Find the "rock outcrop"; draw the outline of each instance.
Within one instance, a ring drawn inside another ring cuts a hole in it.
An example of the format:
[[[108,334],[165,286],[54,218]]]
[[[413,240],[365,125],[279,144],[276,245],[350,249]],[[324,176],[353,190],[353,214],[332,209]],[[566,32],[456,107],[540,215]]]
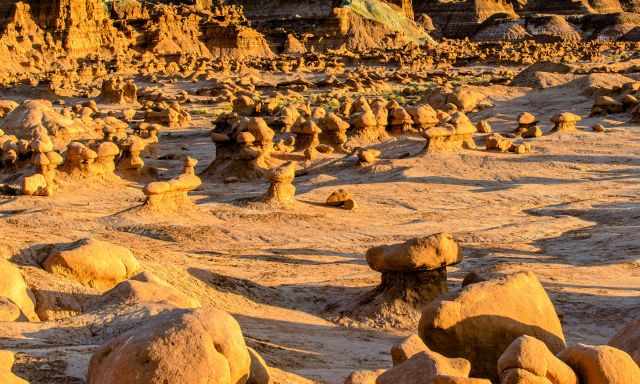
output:
[[[251,358],[244,341],[241,329],[235,319],[225,312],[211,308],[210,310],[177,310],[154,318],[144,324],[110,341],[97,350],[91,359],[87,380],[89,384],[118,384],[139,382],[150,383],[173,382],[199,384],[215,383],[244,384],[250,377]]]
[[[49,272],[75,280],[84,285],[101,290],[107,290],[137,273],[140,269],[140,264],[128,248],[95,239],[82,239],[75,242],[58,246],[54,248],[44,262],[43,267]]]
[[[514,340],[523,335],[530,335],[544,342],[553,353],[559,353],[565,346],[563,331],[554,307],[542,286],[534,274],[529,272],[512,274],[505,277],[469,285],[456,295],[442,297],[428,305],[422,315],[419,326],[419,334],[429,348],[445,355],[468,358],[472,365],[472,375],[494,379],[498,378],[497,362],[501,354]]]

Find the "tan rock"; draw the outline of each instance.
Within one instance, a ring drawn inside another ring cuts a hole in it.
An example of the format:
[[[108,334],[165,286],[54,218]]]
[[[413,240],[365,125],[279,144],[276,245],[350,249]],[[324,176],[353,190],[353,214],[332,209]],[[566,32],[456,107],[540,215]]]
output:
[[[144,324],[111,340],[96,351],[90,360],[87,384],[169,383],[179,383],[202,384],[217,383],[244,384],[249,379],[251,360],[241,330],[235,319],[225,312],[212,309],[209,310],[178,310],[158,315]]]
[[[404,339],[398,344],[394,345],[391,349],[391,355],[394,366],[402,363],[410,358],[416,354],[420,352],[428,351],[429,350],[422,340],[418,335],[412,334],[414,335],[409,336]]]
[[[529,381],[536,382],[544,382],[544,379],[553,384],[578,384],[578,378],[571,368],[555,356],[542,341],[536,339],[530,336],[525,335],[514,340],[501,356],[498,361],[498,372],[501,379],[501,383],[520,383],[514,379],[518,377],[530,377]],[[529,372],[527,373],[519,372],[522,370]],[[517,372],[508,372],[513,370]]]
[[[363,166],[372,164],[376,163],[381,155],[381,151],[374,149],[362,149],[356,152],[359,162],[359,164]]]
[[[381,369],[375,371],[363,370],[355,371],[350,374],[345,381],[344,384],[377,384],[376,380],[377,380],[379,376],[383,374],[386,370]]]
[[[32,292],[27,285],[20,271],[15,265],[8,261],[0,258],[0,276],[3,276],[0,280],[0,297],[3,297],[9,300],[16,305],[28,320],[37,322],[38,318],[35,311],[35,300]]]
[[[517,368],[512,368],[504,371],[501,376],[500,384],[553,384],[546,377],[540,376],[523,369]]]
[[[200,302],[196,299],[185,294],[173,287],[168,283],[149,272],[142,272],[120,283],[110,290],[104,293],[97,301],[97,305],[112,304],[125,304],[129,305],[137,303],[166,303],[179,308],[197,308],[201,306]]]
[[[372,248],[367,251],[366,258],[370,268],[380,272],[397,271],[411,271],[421,269],[436,269],[448,265],[459,263],[462,259],[462,254],[461,249],[451,235],[447,233],[440,233],[425,237],[412,239],[402,243],[390,245],[385,245]]]
[[[106,290],[127,279],[139,271],[140,265],[129,249],[118,245],[94,239],[82,239],[75,242],[55,247],[43,263],[43,267],[49,272],[75,280],[84,285],[101,290]]]
[[[0,383],[5,384],[29,384],[29,382],[13,374],[11,370],[14,364],[15,359],[13,353],[9,351],[0,350]]]
[[[428,347],[437,352],[450,356],[464,357],[472,363],[472,376],[497,379],[497,361],[504,350],[517,338],[526,334],[537,338],[544,342],[552,352],[558,352],[564,348],[564,336],[560,322],[553,305],[534,273],[514,273],[505,277],[469,285],[456,294],[442,297],[428,305],[423,312],[419,327],[420,336]]]
[[[551,120],[554,124],[553,132],[573,132],[577,130],[576,123],[580,121],[581,117],[575,114],[568,112],[564,112],[553,116]]]
[[[9,322],[18,321],[22,319],[26,319],[22,313],[19,307],[9,299],[5,297],[0,297],[0,322]]]
[[[146,185],[143,191],[147,197],[145,206],[154,211],[167,212],[174,212],[183,209],[188,209],[194,206],[193,202],[189,198],[188,193],[198,188],[202,183],[201,179],[195,173],[195,168],[197,164],[197,160],[187,156],[184,160],[182,173],[178,176],[170,180],[166,181],[153,182]]]
[[[467,377],[471,366],[466,361],[466,365],[460,363],[464,359],[456,359],[452,361],[444,356],[428,351],[424,351],[416,354],[409,359],[402,363],[393,367],[378,377],[376,384],[428,384],[438,375],[458,376]]]
[[[488,120],[482,120],[477,123],[476,127],[478,131],[478,132],[488,134],[493,132],[492,128]]]
[[[295,193],[296,189],[293,183],[295,176],[296,166],[296,162],[288,162],[271,172],[269,176],[269,180],[271,184],[263,199],[264,203],[278,205],[284,207],[291,207],[295,202]]]
[[[617,384],[640,383],[640,368],[627,353],[619,349],[608,346],[594,346],[580,344],[568,347],[559,353],[558,357],[572,368],[577,374],[580,379],[580,383],[589,384]]]

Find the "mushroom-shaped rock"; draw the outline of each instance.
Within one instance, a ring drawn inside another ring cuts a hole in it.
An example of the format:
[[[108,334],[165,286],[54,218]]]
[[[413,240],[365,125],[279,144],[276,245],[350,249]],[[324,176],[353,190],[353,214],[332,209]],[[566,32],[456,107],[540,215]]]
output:
[[[523,376],[530,377],[532,382],[543,382],[545,378],[552,384],[578,384],[578,379],[574,371],[561,360],[556,357],[548,348],[545,343],[533,337],[527,335],[523,335],[512,342],[510,346],[504,351],[498,361],[498,372],[501,379],[501,383],[512,383],[517,384],[521,381],[512,381],[515,379]]]
[[[347,138],[347,133],[346,133],[350,126],[348,122],[345,121],[333,112],[331,112],[323,119],[322,132],[322,137],[327,139],[325,141],[332,145],[340,146],[347,142]]]
[[[462,112],[455,112],[448,120],[447,124],[443,126],[438,126],[425,130],[423,134],[427,141],[425,149],[425,153],[431,153],[453,151],[458,151],[464,148],[471,149],[475,149],[476,145],[473,136],[477,132],[476,128],[466,115]]]
[[[517,121],[518,121],[519,126],[528,126],[534,124],[538,122],[537,118],[532,114],[528,112],[524,112],[519,114]]]
[[[433,127],[439,123],[439,120],[437,116],[437,112],[428,104],[422,104],[424,105],[413,106],[407,107],[406,110],[411,116],[415,124],[420,128],[424,130]]]
[[[224,311],[211,309],[207,310],[177,310],[158,315],[142,325],[113,339],[97,350],[91,358],[88,374],[88,384],[178,383],[201,384],[219,383],[224,384],[245,384],[250,374],[251,358],[245,344],[241,329],[235,319]]]
[[[59,146],[65,145],[73,138],[80,137],[93,138],[95,135],[87,124],[79,119],[74,119],[63,115],[56,111],[49,100],[26,100],[17,107],[7,114],[0,124],[0,128],[2,128],[6,134],[15,135],[19,138],[27,139],[32,137],[33,133],[36,129],[44,128]]]
[[[580,383],[593,384],[617,384],[640,383],[640,368],[626,352],[616,348],[608,346],[594,346],[579,344],[577,345],[568,347],[558,354],[558,357],[572,368],[580,378]]]
[[[168,181],[153,182],[146,185],[143,191],[147,198],[145,206],[152,210],[161,211],[176,211],[180,209],[191,208],[193,205],[187,194],[199,187],[202,183],[201,179],[195,174],[195,167],[197,164],[197,160],[190,157],[185,157],[182,174]]]
[[[38,317],[35,311],[35,299],[33,294],[27,285],[19,269],[12,263],[4,259],[0,259],[0,290],[0,297],[4,297],[17,306],[23,315],[30,321],[37,321]],[[9,311],[13,312],[14,310]]]
[[[289,207],[293,205],[295,201],[295,193],[296,189],[293,183],[295,176],[296,166],[296,162],[289,162],[271,171],[268,177],[271,184],[263,199],[264,203],[285,207]]]
[[[111,142],[102,142],[98,147],[96,152],[97,156],[94,166],[93,170],[94,174],[112,174],[115,170],[115,158],[120,154],[120,150],[118,146]]]
[[[4,350],[0,350],[0,383],[7,384],[29,384],[29,382],[19,377],[12,373],[12,369],[15,360],[13,352],[8,351]]]
[[[129,249],[121,246],[90,238],[92,239],[82,239],[72,243],[55,246],[42,265],[49,272],[75,280],[86,286],[100,290],[107,290],[132,276],[140,270],[140,264]]]
[[[410,114],[402,107],[398,106],[390,111],[390,119],[391,131],[395,134],[404,134],[409,133],[413,130],[412,127],[414,122]]]
[[[412,239],[403,243],[375,247],[368,250],[366,254],[366,258],[368,263],[371,268],[379,272],[400,272],[426,270],[435,270],[450,265],[456,264],[462,261],[462,254],[461,249],[457,243],[449,233],[439,233],[430,236]]]
[[[447,279],[446,266],[460,262],[462,258],[461,249],[449,233],[440,233],[425,237],[413,239],[399,244],[378,246],[368,250],[366,254],[367,262],[372,269],[381,273],[381,282],[376,288],[362,296],[350,311],[353,317],[371,319],[377,323],[394,326],[401,324],[405,326],[412,326],[416,324],[423,308],[439,295],[447,291],[446,277]]]
[[[568,112],[563,112],[552,117],[551,121],[554,123],[553,132],[574,132],[577,130],[576,123],[580,121],[581,117],[575,114]]]
[[[497,361],[506,348],[517,338],[526,334],[543,341],[552,352],[556,353],[564,348],[564,337],[560,321],[552,303],[536,276],[529,272],[520,272],[496,279],[468,285],[458,293],[442,297],[428,305],[424,310],[419,325],[419,334],[428,347],[442,354],[467,358],[472,363],[472,376],[494,379],[498,379]]]
[[[378,124],[378,120],[371,108],[367,106],[365,110],[362,112],[352,115],[351,124],[353,127],[353,131],[352,136],[354,140],[363,142],[364,143],[375,143],[388,137],[385,127],[380,127]],[[381,108],[386,112],[386,108]]]

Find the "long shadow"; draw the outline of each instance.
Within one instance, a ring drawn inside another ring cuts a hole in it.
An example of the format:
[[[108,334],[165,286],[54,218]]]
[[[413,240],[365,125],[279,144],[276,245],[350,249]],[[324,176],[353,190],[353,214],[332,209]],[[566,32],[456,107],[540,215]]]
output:
[[[559,162],[585,164],[618,164],[633,165],[635,166],[640,165],[640,156],[627,156],[605,155],[540,155],[532,154],[532,155],[520,157],[509,157],[504,159],[504,161],[518,164],[523,163],[542,163],[546,164],[554,162]]]
[[[344,298],[357,297],[373,287],[351,287],[335,285],[292,284],[288,285],[280,285],[276,287],[268,287],[246,279],[227,276],[211,271],[198,268],[189,268],[188,272],[194,277],[207,284],[218,291],[240,295],[257,303],[310,313],[321,317],[328,318],[330,314],[327,307],[337,297]]]
[[[322,381],[322,377],[316,376],[315,372],[332,370],[334,375],[339,372],[344,378],[352,371],[360,369],[376,369],[389,367],[391,362],[388,352],[392,345],[401,338],[378,330],[351,328],[347,329],[340,326],[329,326],[297,322],[293,320],[278,320],[237,314],[233,314],[241,325],[249,345],[257,349],[265,358],[270,365],[276,367],[308,377],[313,377]],[[350,359],[336,359],[336,354],[349,352]],[[357,348],[350,348],[349,344],[359,344]]]
[[[325,182],[315,183],[311,185],[304,182],[295,185],[300,193],[304,193],[318,188],[329,187],[337,187],[345,185],[364,184],[376,184],[404,182],[409,183],[432,184],[463,186],[476,188],[472,192],[482,193],[508,190],[524,185],[559,185],[581,183],[582,180],[561,179],[541,177],[520,177],[508,181],[504,181],[457,178],[446,176],[435,176],[413,177],[407,176],[403,173],[411,168],[409,167],[399,167],[387,172],[378,172],[374,174],[358,175],[339,173],[333,175],[337,178]]]
[[[640,256],[640,243],[637,239],[637,229],[640,224],[640,203],[629,202],[598,205],[588,209],[573,209],[554,206],[529,210],[525,212],[535,216],[545,216],[556,217],[571,216],[596,223],[588,227],[568,231],[558,236],[534,241],[534,245],[544,250],[544,254],[551,255],[552,259],[544,262],[560,263],[581,266],[591,266],[617,264],[634,262]]]

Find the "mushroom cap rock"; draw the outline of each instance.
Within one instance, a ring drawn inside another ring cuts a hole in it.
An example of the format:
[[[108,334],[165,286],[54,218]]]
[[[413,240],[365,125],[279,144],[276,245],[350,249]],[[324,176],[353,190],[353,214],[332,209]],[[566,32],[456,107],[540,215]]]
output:
[[[98,157],[100,157],[117,156],[120,152],[120,151],[119,147],[115,144],[111,142],[104,142],[99,145],[97,152]]]
[[[379,272],[403,272],[421,270],[431,270],[438,269],[444,266],[456,264],[462,261],[462,254],[461,249],[450,233],[439,233],[424,237],[411,239],[405,242],[391,245],[385,245],[372,248],[367,251],[366,258],[370,268]]]
[[[554,115],[551,119],[551,121],[555,123],[574,123],[578,122],[583,119],[580,116],[570,112],[564,112]]]

